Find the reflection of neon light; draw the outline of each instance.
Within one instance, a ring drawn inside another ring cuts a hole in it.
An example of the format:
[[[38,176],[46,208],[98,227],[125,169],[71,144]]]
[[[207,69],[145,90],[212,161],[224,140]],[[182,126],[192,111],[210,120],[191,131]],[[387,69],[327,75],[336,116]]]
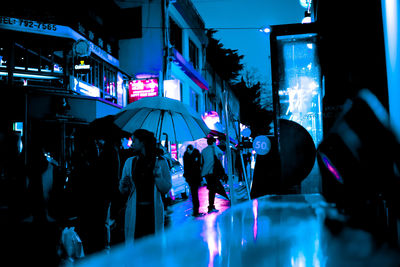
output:
[[[257,199],[253,201],[253,208],[252,206],[254,218],[253,231],[253,236],[254,240],[257,240],[258,226],[258,201]]]
[[[318,267],[322,266],[321,265],[320,256],[322,259],[322,255],[319,255],[322,253],[320,249],[320,240],[318,232],[316,234],[314,245],[315,245],[313,257],[313,266]]]
[[[302,251],[299,251],[297,258],[291,257],[291,266],[296,267],[305,267],[306,265],[306,259]]]
[[[329,171],[334,175],[335,179],[341,183],[343,183],[343,180],[339,172],[336,168],[331,162],[326,155],[320,152],[323,162]]]
[[[210,267],[214,266],[214,262],[215,258],[220,252],[218,246],[217,237],[216,224],[216,220],[217,214],[211,214],[205,217],[206,226],[205,233],[205,238],[208,246],[209,252],[209,261],[208,266]]]

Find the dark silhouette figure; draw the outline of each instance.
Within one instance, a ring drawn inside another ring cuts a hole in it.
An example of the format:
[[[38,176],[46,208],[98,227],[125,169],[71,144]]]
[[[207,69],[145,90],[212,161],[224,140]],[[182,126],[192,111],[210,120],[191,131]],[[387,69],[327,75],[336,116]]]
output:
[[[89,254],[109,248],[111,240],[110,231],[110,210],[112,201],[117,199],[119,193],[118,188],[120,173],[120,165],[118,148],[115,142],[111,138],[107,138],[103,136],[95,136],[94,139],[89,139],[78,155],[79,160],[74,174],[78,176],[80,181],[78,186],[79,203],[78,207],[79,227],[78,233],[82,240],[85,253]]]
[[[33,265],[46,266],[58,266],[60,262],[58,251],[59,237],[61,232],[58,221],[49,214],[50,194],[51,196],[52,187],[45,183],[44,175],[50,164],[45,156],[43,146],[44,142],[38,135],[30,136],[31,140],[29,150],[27,164],[25,165],[22,159],[22,153],[18,154],[17,141],[16,136],[11,133],[7,133],[4,145],[1,150],[2,157],[1,176],[2,186],[7,185],[1,190],[7,190],[6,195],[1,195],[6,198],[7,213],[4,221],[2,216],[2,239],[5,245],[2,252],[5,257],[4,261],[10,263],[14,266],[29,266]]]
[[[215,197],[216,192],[217,194],[218,184],[216,183],[220,183],[218,179],[214,173],[214,157],[220,158],[223,153],[215,144],[216,140],[212,137],[208,137],[207,142],[208,146],[202,150],[201,155],[201,176],[206,178],[207,183],[207,187],[209,191],[209,202],[208,211],[209,213],[214,212],[218,212],[214,205]]]
[[[193,216],[199,216],[203,215],[199,212],[200,202],[199,204],[198,190],[201,184],[202,177],[201,176],[201,155],[198,149],[193,147],[193,145],[189,144],[185,152],[183,157],[184,167],[184,176],[190,188],[193,207]]]

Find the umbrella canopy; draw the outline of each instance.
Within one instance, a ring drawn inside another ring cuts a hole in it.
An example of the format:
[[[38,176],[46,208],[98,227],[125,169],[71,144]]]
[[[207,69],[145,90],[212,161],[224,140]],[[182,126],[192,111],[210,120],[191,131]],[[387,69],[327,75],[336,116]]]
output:
[[[118,141],[120,138],[129,136],[130,134],[129,133],[122,130],[116,125],[114,123],[115,118],[114,115],[109,115],[93,120],[89,125],[88,130],[90,135],[94,137],[110,140]]]
[[[114,123],[123,130],[132,133],[137,129],[145,129],[153,132],[158,140],[162,140],[166,134],[168,139],[173,143],[180,143],[186,141],[191,141],[206,137],[210,130],[199,115],[191,109],[186,107],[182,102],[164,97],[147,97],[139,100],[128,105],[115,115]]]

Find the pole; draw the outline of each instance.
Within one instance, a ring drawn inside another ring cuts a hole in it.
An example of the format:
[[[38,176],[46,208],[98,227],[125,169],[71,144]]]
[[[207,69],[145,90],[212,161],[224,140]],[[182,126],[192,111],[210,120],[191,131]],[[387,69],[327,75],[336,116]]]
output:
[[[228,107],[228,93],[225,87],[225,83],[223,83],[223,87],[224,89],[223,93],[224,107],[225,117],[224,115],[225,121],[226,142],[226,153],[228,169],[228,178],[230,190],[231,200],[231,206],[233,206],[234,205],[236,201],[236,197],[235,197],[233,184],[232,165],[231,152],[230,147],[229,128]]]
[[[250,178],[247,175],[247,169],[244,163],[242,151],[240,151],[240,155],[241,163],[243,171],[243,173],[245,181],[247,194],[249,200],[251,200],[250,191],[250,183],[251,183],[248,178]]]
[[[168,79],[168,68],[169,62],[168,64],[169,52],[169,17],[168,13],[169,7],[169,0],[161,0],[161,10],[162,20],[161,24],[162,28],[162,65],[161,76],[159,80],[159,94],[160,96],[164,96],[164,80]]]

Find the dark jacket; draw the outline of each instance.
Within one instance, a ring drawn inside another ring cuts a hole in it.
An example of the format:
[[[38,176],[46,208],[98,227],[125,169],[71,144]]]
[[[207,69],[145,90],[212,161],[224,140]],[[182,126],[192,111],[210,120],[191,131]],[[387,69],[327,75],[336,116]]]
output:
[[[189,184],[200,184],[201,180],[201,167],[200,163],[201,159],[201,155],[198,149],[194,148],[193,152],[190,154],[187,152],[185,152],[183,157],[184,165],[184,176],[186,180]]]

